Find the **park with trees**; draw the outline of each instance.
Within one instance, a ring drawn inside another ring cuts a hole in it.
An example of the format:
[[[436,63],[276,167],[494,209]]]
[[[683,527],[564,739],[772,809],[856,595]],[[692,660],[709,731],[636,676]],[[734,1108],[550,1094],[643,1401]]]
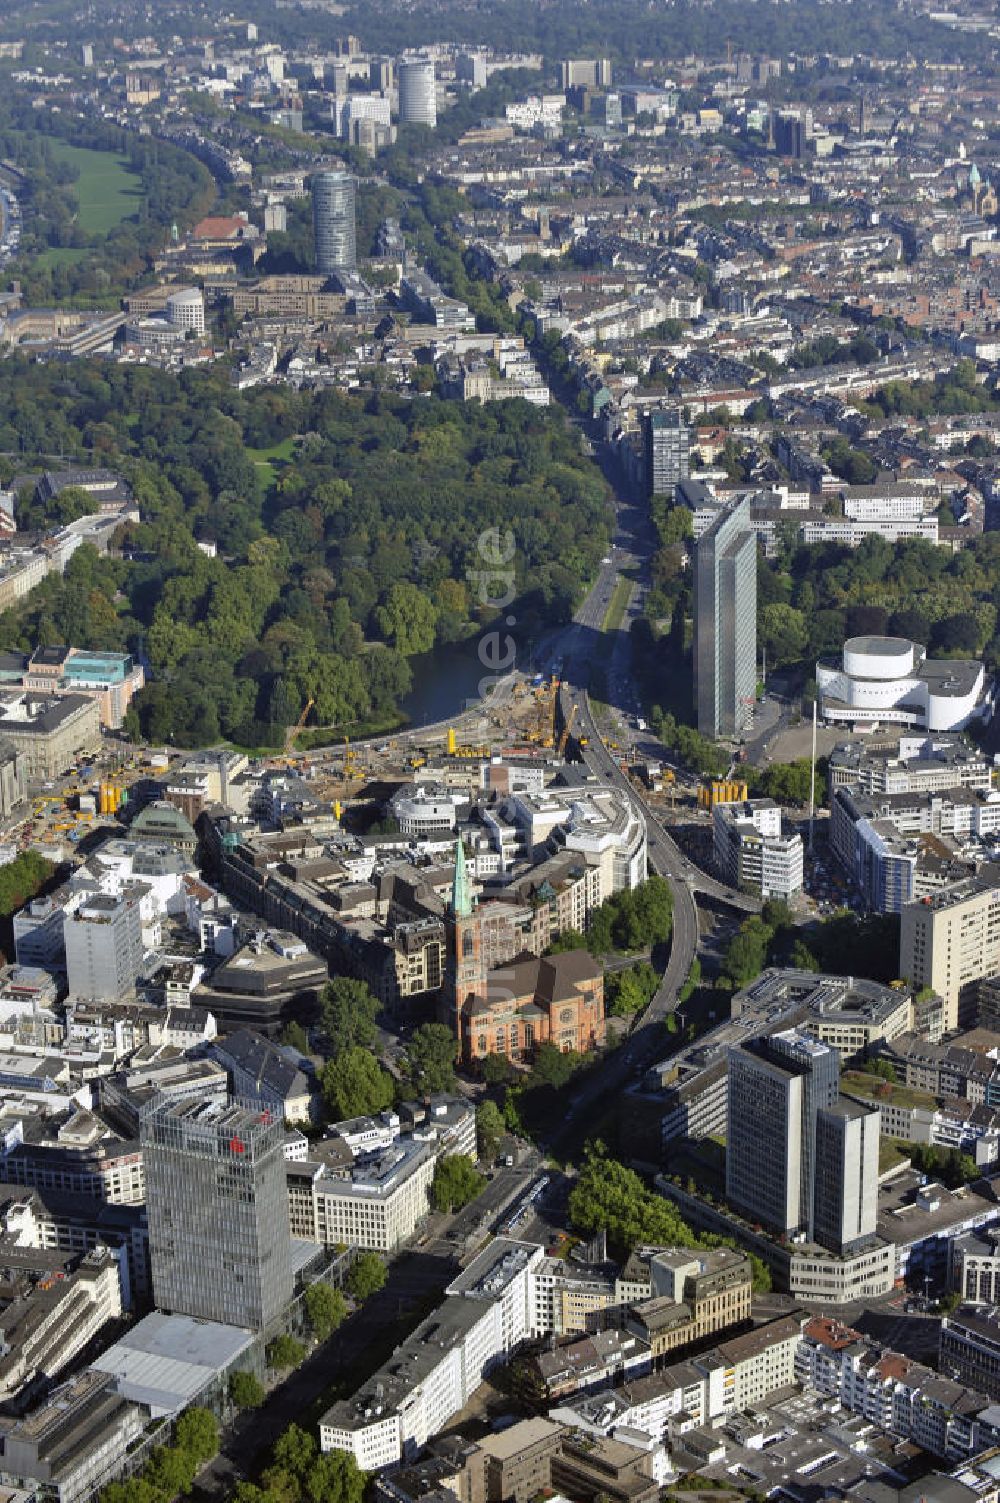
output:
[[[496,613],[477,598],[480,538],[491,528],[513,533],[517,628],[530,636],[545,624],[566,622],[608,543],[608,504],[604,479],[584,457],[561,415],[518,402],[490,405],[283,389],[237,391],[221,369],[183,371],[178,378],[148,368],[75,361],[71,367],[40,365],[16,354],[0,365],[0,450],[21,454],[22,463],[0,460],[0,485],[54,453],[121,472],[133,491],[142,520],[119,529],[114,556],[100,556],[87,545],[0,619],[0,648],[12,649],[81,641],[98,650],[129,650],[149,661],[151,679],[126,716],[130,734],[186,747],[228,740],[247,747],[278,745],[311,698],[310,721],[332,732],[399,723],[400,703],[411,686],[410,656],[477,636]],[[207,557],[198,543],[214,543],[219,556]],[[43,513],[35,520],[43,528],[57,520]]]

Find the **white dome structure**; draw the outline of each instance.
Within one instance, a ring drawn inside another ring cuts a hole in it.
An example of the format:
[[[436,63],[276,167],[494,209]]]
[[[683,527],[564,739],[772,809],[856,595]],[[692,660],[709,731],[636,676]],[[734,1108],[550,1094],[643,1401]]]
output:
[[[979,713],[985,686],[985,671],[980,661],[965,659],[927,660],[925,648],[904,638],[883,636],[857,636],[845,641],[840,666],[820,661],[816,670],[820,714],[827,723],[850,724],[860,729],[889,724],[940,732],[961,730]]]

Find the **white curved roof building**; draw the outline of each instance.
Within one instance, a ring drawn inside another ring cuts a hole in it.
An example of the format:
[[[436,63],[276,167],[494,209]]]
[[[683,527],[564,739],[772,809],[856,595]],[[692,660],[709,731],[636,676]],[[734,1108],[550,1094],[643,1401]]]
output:
[[[845,641],[840,666],[819,660],[816,671],[820,714],[827,723],[846,723],[862,728],[893,724],[933,731],[960,731],[975,717],[984,698],[985,674],[982,663],[968,659],[927,660],[925,648],[904,638],[881,636],[858,636]]]
[[[430,784],[404,785],[393,797],[390,804],[391,815],[397,820],[401,834],[411,836],[429,836],[455,830],[460,814],[467,812],[470,801],[468,793]]]

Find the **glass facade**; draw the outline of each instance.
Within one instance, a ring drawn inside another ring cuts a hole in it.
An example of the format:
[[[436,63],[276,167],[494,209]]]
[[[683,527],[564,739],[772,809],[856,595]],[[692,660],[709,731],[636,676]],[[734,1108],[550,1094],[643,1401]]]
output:
[[[235,1104],[188,1099],[151,1105],[141,1123],[154,1299],[158,1309],[260,1330],[280,1314],[292,1297],[289,1226],[281,1115]]]
[[[311,186],[317,271],[322,275],[354,271],[356,266],[355,184],[351,175],[340,171],[320,172],[313,177]]]
[[[723,511],[699,539],[695,549],[694,594],[695,625],[694,646],[694,680],[698,731],[709,738],[738,736],[752,725],[757,681],[756,656],[756,596],[757,540],[750,526],[748,497]]]

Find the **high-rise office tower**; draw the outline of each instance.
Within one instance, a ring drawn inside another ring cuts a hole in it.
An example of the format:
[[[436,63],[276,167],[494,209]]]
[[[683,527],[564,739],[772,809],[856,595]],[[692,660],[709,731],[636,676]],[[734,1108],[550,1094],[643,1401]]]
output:
[[[154,1299],[158,1309],[260,1330],[284,1309],[293,1294],[282,1122],[280,1115],[231,1103],[187,1098],[156,1102],[146,1111],[141,1127]]]
[[[317,271],[322,275],[356,270],[355,184],[353,178],[344,171],[323,171],[313,177],[311,186]]]
[[[437,123],[435,73],[433,60],[424,58],[402,58],[397,67],[400,124],[417,124],[435,128]]]
[[[878,1109],[860,1101],[842,1098],[833,1106],[820,1110],[817,1117],[813,1199],[814,1235],[816,1241],[835,1252],[850,1253],[876,1231],[879,1160],[880,1116]]]
[[[728,1120],[726,1166],[726,1196],[733,1206],[782,1236],[801,1234],[837,1252],[847,1252],[874,1233],[878,1168],[879,1110],[839,1098],[839,1056],[836,1049],[794,1029],[757,1039],[730,1051],[728,1066]]]
[[[118,897],[96,894],[64,916],[63,930],[69,995],[88,1001],[118,1001],[131,995],[142,966],[143,950],[139,897]]]
[[[690,432],[680,408],[645,414],[643,427],[646,485],[648,495],[673,497],[676,484],[690,475]]]
[[[750,502],[745,498],[721,510],[695,546],[694,569],[694,690],[698,732],[710,738],[740,736],[752,723],[757,681],[756,634],[757,542],[750,525]]]
[[[560,62],[560,87],[563,92],[573,87],[610,88],[612,83],[612,63],[607,57],[598,59],[570,59]]]
[[[393,87],[395,74],[395,65],[392,59],[387,57],[373,57],[369,63],[369,76],[370,88],[376,91],[388,93]]]

